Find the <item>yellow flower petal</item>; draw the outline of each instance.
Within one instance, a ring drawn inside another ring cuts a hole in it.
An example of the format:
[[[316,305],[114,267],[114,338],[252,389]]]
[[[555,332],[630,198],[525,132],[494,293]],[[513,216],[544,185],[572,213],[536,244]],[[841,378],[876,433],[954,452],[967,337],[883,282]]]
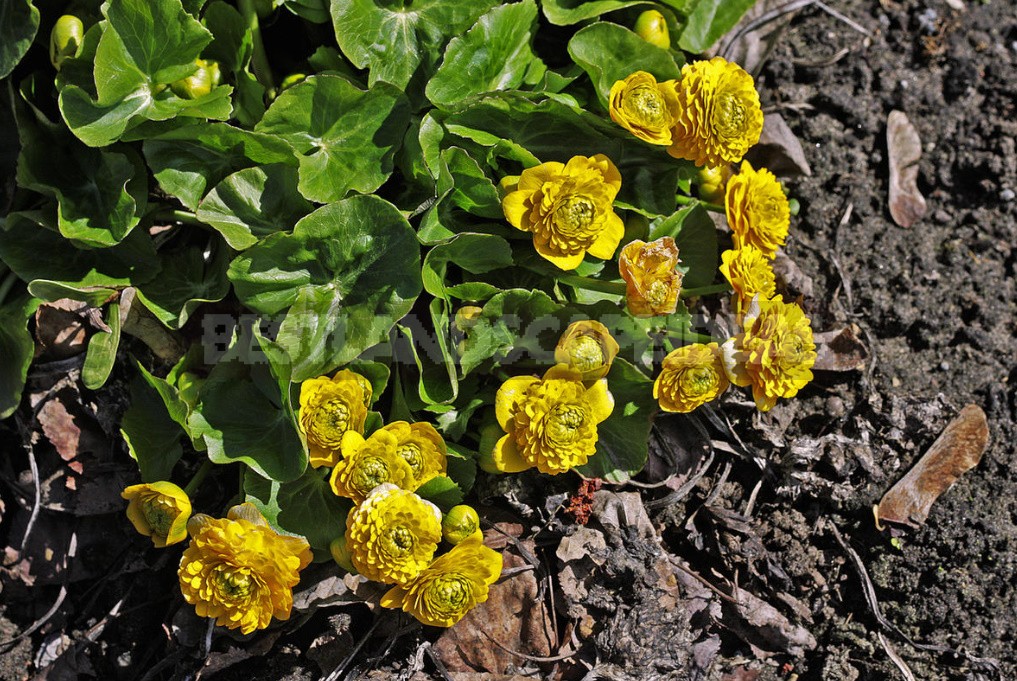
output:
[[[613,213],[606,217],[604,228],[597,239],[593,243],[587,251],[591,256],[607,260],[612,258],[624,234],[624,224],[620,217]]]
[[[504,473],[517,473],[528,469],[534,467],[534,464],[524,460],[521,456],[515,442],[510,435],[505,435],[496,443],[493,454],[493,461],[496,469]]]
[[[614,405],[614,399],[609,391],[606,379],[600,379],[593,384],[586,392],[584,396],[592,410],[590,416],[597,424],[607,419],[613,411]]]
[[[496,418],[500,426],[504,429],[508,428],[508,423],[519,399],[520,399],[531,384],[539,379],[533,376],[517,376],[506,380],[497,391],[495,400]]]

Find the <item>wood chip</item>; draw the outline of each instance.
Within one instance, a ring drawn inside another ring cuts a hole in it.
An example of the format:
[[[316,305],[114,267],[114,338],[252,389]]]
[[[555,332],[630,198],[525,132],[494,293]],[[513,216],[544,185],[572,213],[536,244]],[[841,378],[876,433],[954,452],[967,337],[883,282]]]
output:
[[[895,110],[889,114],[887,121],[887,141],[890,177],[889,192],[889,209],[894,222],[900,226],[907,228],[920,219],[926,212],[926,201],[917,188],[918,165],[922,151],[922,143],[917,131],[903,112]]]
[[[964,473],[978,464],[987,445],[989,432],[985,413],[978,405],[968,404],[948,426],[913,468],[885,494],[874,510],[877,526],[882,530],[881,521],[897,522],[917,529],[927,518],[932,504]]]

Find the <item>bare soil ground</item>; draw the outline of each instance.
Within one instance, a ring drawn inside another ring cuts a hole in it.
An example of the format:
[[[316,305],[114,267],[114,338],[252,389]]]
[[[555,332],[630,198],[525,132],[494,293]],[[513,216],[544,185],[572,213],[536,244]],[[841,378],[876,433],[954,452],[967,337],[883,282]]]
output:
[[[125,406],[127,361],[102,392],[87,395],[73,384],[74,360],[35,365],[28,387],[36,400],[1,426],[0,545],[6,548],[0,575],[0,679],[491,679],[530,678],[748,681],[777,679],[971,681],[1013,679],[1017,674],[1017,299],[1017,8],[1011,0],[969,1],[962,13],[934,0],[847,0],[836,7],[870,34],[812,6],[795,16],[758,78],[765,108],[782,115],[802,143],[813,175],[787,180],[802,208],[785,251],[805,276],[788,282],[790,293],[801,294],[817,331],[856,325],[870,355],[863,371],[821,373],[805,392],[763,416],[736,398],[697,418],[660,418],[649,468],[637,484],[578,490],[576,477],[481,479],[476,493],[498,522],[488,540],[505,545],[508,575],[487,604],[449,633],[426,630],[399,614],[349,602],[378,595],[335,578],[329,565],[311,566],[291,621],[243,640],[206,627],[177,594],[174,553],[152,551],[123,518],[119,489],[133,480],[132,464],[118,441],[117,420]],[[989,416],[991,442],[982,461],[939,500],[921,529],[877,532],[870,508],[920,456],[963,405],[978,403]],[[887,114],[905,111],[924,143],[918,183],[929,204],[925,217],[907,230],[892,223],[888,209]],[[68,421],[78,426],[72,443],[55,448],[41,430],[66,431]],[[202,493],[228,498],[226,481]]]

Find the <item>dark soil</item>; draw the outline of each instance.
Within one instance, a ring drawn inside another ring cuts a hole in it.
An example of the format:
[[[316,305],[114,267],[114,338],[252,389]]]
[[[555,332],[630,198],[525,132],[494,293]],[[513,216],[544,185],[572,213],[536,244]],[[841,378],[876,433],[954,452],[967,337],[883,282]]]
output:
[[[813,282],[794,284],[819,331],[857,324],[871,355],[864,371],[819,374],[807,391],[762,416],[740,395],[693,419],[661,418],[644,484],[678,478],[658,488],[609,486],[589,498],[576,497],[576,477],[479,480],[478,495],[498,517],[516,573],[486,607],[442,638],[398,614],[357,604],[341,583],[321,588],[311,601],[332,595],[340,607],[307,608],[280,627],[240,640],[200,622],[176,593],[175,553],[151,551],[124,520],[119,492],[135,473],[117,437],[129,367],[126,361],[103,392],[85,395],[58,380],[74,363],[33,366],[30,393],[62,397],[84,434],[75,462],[91,475],[66,475],[67,463],[43,439],[35,438],[36,475],[19,443],[28,435],[32,404],[1,426],[0,546],[8,546],[1,570],[0,641],[23,637],[0,648],[0,679],[303,679],[550,678],[874,681],[901,678],[965,681],[1017,678],[1017,327],[1017,147],[1017,9],[1011,0],[969,1],[964,13],[932,0],[846,0],[837,9],[871,32],[868,37],[816,7],[796,15],[757,80],[766,111],[781,114],[803,144],[813,175],[788,178],[787,186],[802,205],[785,252]],[[992,439],[982,461],[939,500],[921,530],[875,530],[871,508],[929,446],[963,405],[978,403],[988,415]],[[886,117],[894,108],[906,113],[924,142],[918,183],[929,204],[925,218],[906,230],[889,216]],[[44,503],[20,561],[18,551],[33,508],[37,478]],[[308,585],[334,574],[323,564],[305,573]],[[497,646],[475,632],[506,624]],[[698,471],[702,476],[686,489],[679,484]],[[227,497],[226,486],[205,493]]]

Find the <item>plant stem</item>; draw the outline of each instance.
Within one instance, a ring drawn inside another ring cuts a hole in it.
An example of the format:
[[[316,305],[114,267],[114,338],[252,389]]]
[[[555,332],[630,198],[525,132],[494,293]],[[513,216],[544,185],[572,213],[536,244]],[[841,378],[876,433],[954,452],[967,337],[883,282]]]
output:
[[[709,335],[695,333],[683,327],[678,333],[669,333],[667,337],[679,338],[683,343],[686,341],[691,341],[696,343],[707,344],[716,341],[713,337]]]
[[[184,489],[185,494],[190,498],[194,494],[212,468],[213,464],[210,460],[206,459],[199,468],[192,478],[187,484]]]
[[[195,214],[187,211],[172,209],[160,210],[152,214],[153,219],[160,220],[170,221],[199,226],[206,227],[207,225],[199,220]]]
[[[681,205],[700,205],[708,210],[719,213],[725,213],[726,211],[724,207],[718,204],[706,202],[699,199],[678,194],[676,198],[677,203]]]
[[[725,283],[717,284],[693,288],[682,289],[680,293],[680,297],[685,298],[708,295],[715,293],[719,293],[728,292],[732,290],[729,284]]]
[[[274,95],[275,87],[272,73],[262,39],[258,17],[253,0],[238,0],[238,7],[247,24],[250,29],[253,43],[253,50],[251,66],[257,80],[263,85],[270,96]]]
[[[4,302],[12,287],[20,279],[13,271],[7,272],[7,274],[2,283],[0,283],[0,305]]]
[[[626,294],[626,285],[621,282],[615,282],[603,281],[577,275],[567,275],[558,277],[560,282],[576,287],[599,292],[620,295]]]

